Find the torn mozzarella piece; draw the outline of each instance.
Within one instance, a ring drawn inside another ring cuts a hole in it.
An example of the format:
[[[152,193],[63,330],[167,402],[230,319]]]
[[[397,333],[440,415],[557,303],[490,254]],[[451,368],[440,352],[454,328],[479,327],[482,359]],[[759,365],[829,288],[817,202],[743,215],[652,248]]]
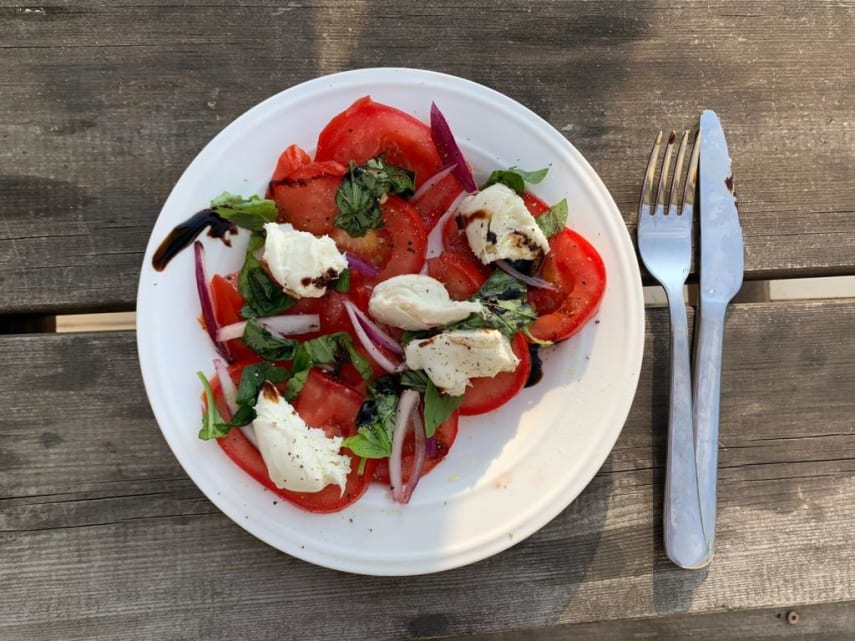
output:
[[[317,237],[310,233],[296,230],[289,224],[266,223],[264,227],[266,234],[263,257],[270,274],[279,284],[286,293],[297,298],[317,298],[323,296],[329,283],[336,279],[347,266],[346,257],[338,250],[333,239],[328,236]]]
[[[496,376],[499,372],[513,371],[519,363],[519,359],[513,352],[510,341],[496,329],[470,329],[444,332],[430,338],[411,341],[405,348],[406,365],[412,369],[423,369],[437,388],[450,395],[457,396],[463,394],[471,378]]]
[[[452,300],[444,285],[439,281],[427,275],[406,274],[390,278],[380,283],[374,288],[369,303],[369,312],[377,320],[385,324],[408,330],[422,330],[440,326],[466,318],[471,314],[483,311],[482,305],[478,302]]]
[[[270,382],[265,382],[260,391],[255,407],[256,416],[253,426],[259,450],[266,465],[270,478],[278,488],[299,492],[317,492],[332,484],[339,485],[343,494],[350,469],[350,458],[339,453],[343,437],[328,437],[322,429],[308,426],[288,401],[284,399]]]
[[[487,264],[497,260],[536,260],[549,251],[548,240],[527,208],[522,198],[513,190],[503,184],[497,183],[465,199],[458,210],[458,218],[464,228],[469,245],[482,263]]]

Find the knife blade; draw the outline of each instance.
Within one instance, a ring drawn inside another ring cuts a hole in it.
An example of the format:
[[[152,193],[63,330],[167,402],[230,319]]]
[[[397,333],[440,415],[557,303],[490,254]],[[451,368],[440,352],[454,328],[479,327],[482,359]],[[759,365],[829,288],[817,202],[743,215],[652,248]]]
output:
[[[744,253],[742,233],[734,194],[731,161],[723,129],[716,113],[708,110],[702,113],[700,120],[699,216],[700,240],[700,303],[696,321],[693,392],[693,418],[700,507],[706,550],[705,559],[696,567],[702,567],[711,561],[714,551],[721,370],[725,314],[728,305],[743,283]]]

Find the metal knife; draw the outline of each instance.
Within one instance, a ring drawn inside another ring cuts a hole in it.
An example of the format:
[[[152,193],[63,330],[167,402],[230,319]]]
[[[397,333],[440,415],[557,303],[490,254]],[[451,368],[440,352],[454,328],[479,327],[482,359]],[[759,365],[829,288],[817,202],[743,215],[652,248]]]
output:
[[[693,416],[700,508],[706,551],[705,558],[695,567],[703,567],[711,561],[714,552],[721,368],[725,311],[742,284],[744,267],[743,240],[733,189],[731,162],[724,133],[718,116],[708,109],[700,117],[700,158],[699,175],[700,193],[700,305],[696,320],[693,392]]]

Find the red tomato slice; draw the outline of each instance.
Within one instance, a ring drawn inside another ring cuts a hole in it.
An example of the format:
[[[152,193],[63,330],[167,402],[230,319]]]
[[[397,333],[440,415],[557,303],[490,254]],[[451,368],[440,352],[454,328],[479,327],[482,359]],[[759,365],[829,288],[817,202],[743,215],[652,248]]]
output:
[[[221,327],[235,323],[243,320],[239,312],[245,303],[244,299],[237,290],[233,281],[218,274],[210,280],[210,286],[215,318]],[[226,348],[229,359],[233,361],[240,361],[252,358],[257,358],[254,352],[245,346],[240,339],[233,339],[225,343]]]
[[[447,420],[438,426],[434,435],[436,447],[434,455],[426,458],[422,472],[422,476],[432,470],[446,455],[455,441],[458,431],[459,416],[456,410]],[[414,437],[411,431],[404,441],[402,456],[402,474],[404,484],[409,480],[414,462]],[[379,459],[373,479],[388,486],[390,483],[388,459]]]
[[[297,145],[289,145],[282,153],[278,159],[277,164],[270,182],[275,182],[286,178],[296,169],[304,165],[308,165],[311,161],[309,154]]]
[[[549,341],[561,341],[575,333],[597,312],[605,289],[606,277],[604,263],[596,250],[584,237],[569,229],[565,229],[550,238],[550,251],[544,259],[539,276],[557,285],[559,289],[556,293],[543,289],[533,289],[529,291],[529,301],[540,317],[531,325],[530,332],[536,338]]]
[[[471,260],[461,256],[449,253],[445,253],[440,256],[426,260],[429,275],[443,283],[448,291],[451,298],[459,301],[466,300],[478,291],[489,276],[485,273],[484,267],[478,260]]]
[[[333,160],[346,165],[352,160],[359,165],[383,153],[386,163],[414,171],[416,187],[437,172],[442,164],[431,137],[430,129],[425,123],[398,109],[376,102],[367,96],[358,100],[331,120],[319,134],[315,160]]]
[[[396,196],[389,196],[381,206],[384,225],[383,229],[370,231],[362,238],[353,238],[343,230],[335,229],[331,234],[341,250],[348,251],[379,268],[379,274],[375,278],[363,277],[361,282],[374,284],[400,274],[419,272],[424,263],[427,246],[427,232],[417,211],[404,200]]]
[[[422,217],[428,230],[432,230],[442,215],[447,211],[457,197],[462,193],[463,189],[458,180],[453,173],[449,173],[416,197],[409,201]]]
[[[535,195],[529,192],[525,192],[522,197],[524,203],[531,214],[536,218],[549,211],[551,208],[547,203]]]
[[[270,479],[261,454],[238,429],[232,429],[225,437],[218,439],[218,443],[231,460],[258,482],[278,496],[302,508],[312,512],[325,513],[338,511],[358,500],[367,488],[373,475],[375,462],[369,460],[363,474],[358,474],[359,458],[351,455],[351,469],[343,494],[337,485],[330,485],[315,493],[293,492],[277,488]],[[329,378],[317,369],[312,369],[294,405],[295,409],[310,426],[323,428],[328,435],[346,437],[356,433],[355,419],[363,397],[357,392]],[[219,384],[213,385],[215,394],[219,394]],[[349,455],[349,450],[342,450]]]
[[[346,167],[336,162],[316,162],[293,166],[291,171],[284,177],[271,182],[270,189],[279,211],[279,222],[289,222],[297,229],[318,235],[329,234],[333,229],[333,222],[338,213],[335,197],[343,176],[346,172]]]
[[[531,371],[531,361],[527,340],[524,334],[517,332],[512,341],[512,349],[521,362],[513,372],[504,372],[492,377],[483,377],[471,379],[471,384],[466,389],[463,401],[459,408],[460,414],[464,416],[482,414],[493,410],[504,404],[517,394],[525,386]]]

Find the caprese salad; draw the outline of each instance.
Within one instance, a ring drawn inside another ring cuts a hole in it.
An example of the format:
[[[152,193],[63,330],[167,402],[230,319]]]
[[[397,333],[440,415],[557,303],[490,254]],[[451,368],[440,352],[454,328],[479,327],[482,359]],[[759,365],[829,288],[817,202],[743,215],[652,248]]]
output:
[[[429,125],[393,107],[363,97],[336,116],[320,131],[314,156],[292,144],[279,157],[264,197],[223,194],[168,235],[154,256],[154,267],[161,270],[178,251],[193,244],[202,325],[219,353],[211,373],[198,373],[203,392],[201,439],[216,441],[234,463],[279,497],[313,512],[336,512],[358,500],[373,481],[389,486],[393,501],[407,504],[420,478],[442,461],[454,444],[460,417],[496,410],[537,379],[538,350],[570,337],[597,313],[607,280],[603,262],[590,242],[566,226],[567,202],[549,205],[530,191],[548,172],[498,167],[478,185],[440,109],[432,104]],[[242,266],[237,273],[209,275],[199,234],[205,230],[227,243],[240,227],[249,237]]]

